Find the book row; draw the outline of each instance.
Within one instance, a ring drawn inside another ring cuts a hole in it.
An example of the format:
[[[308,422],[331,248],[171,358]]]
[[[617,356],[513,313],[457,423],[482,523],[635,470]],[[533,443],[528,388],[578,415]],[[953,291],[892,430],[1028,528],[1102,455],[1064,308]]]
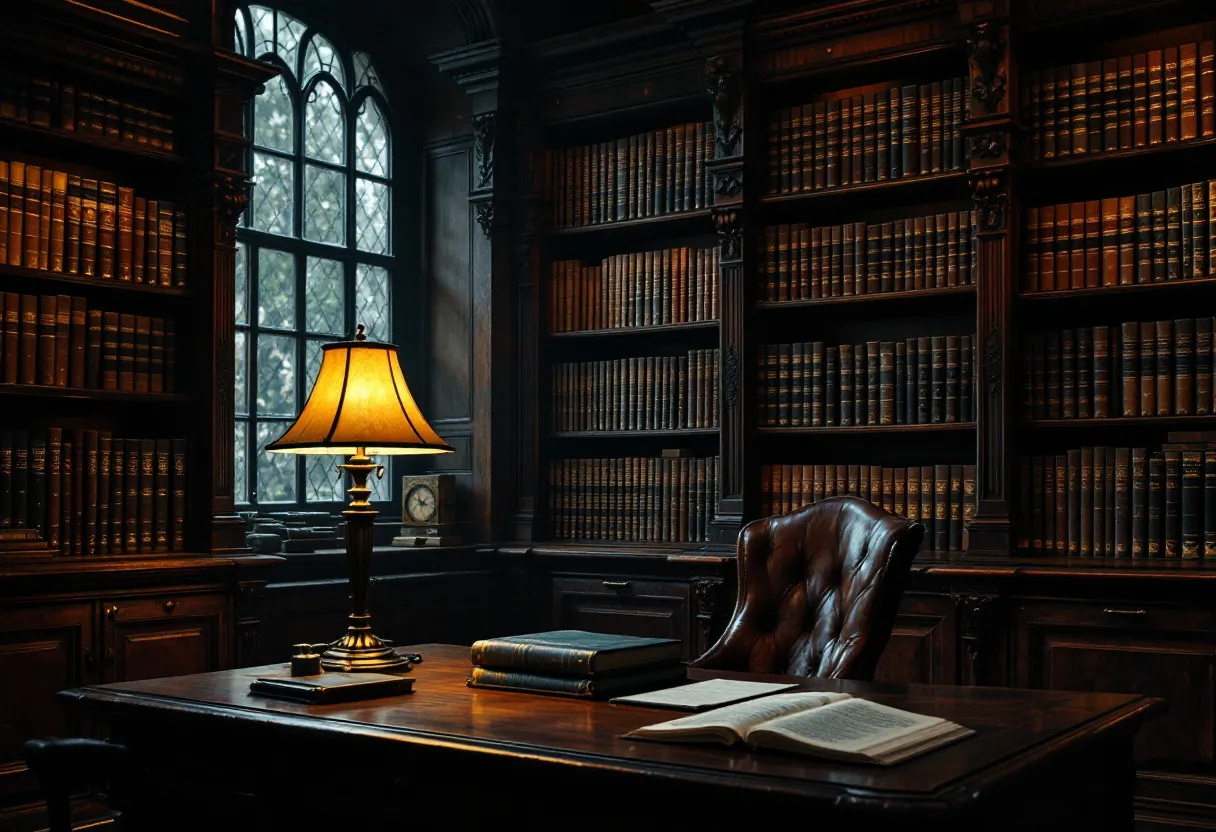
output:
[[[870,341],[853,345],[826,346],[823,342],[763,345],[759,370],[759,425],[786,427],[869,426],[970,422],[976,419],[977,397],[973,395],[976,345],[975,336],[933,336],[894,341]]]
[[[660,356],[559,364],[554,366],[552,397],[554,428],[561,431],[661,430],[718,427],[718,349],[690,350],[686,356]]]
[[[1029,128],[1032,157],[1046,159],[1072,155],[1102,153],[1216,136],[1216,85],[1214,43],[1210,40],[1119,57],[1047,68],[1033,72],[1023,101]]]
[[[1024,398],[1029,416],[1035,419],[1105,418],[1113,416],[1140,417],[1202,415],[1216,412],[1213,377],[1213,318],[1206,318],[1124,323],[1117,328],[1098,326],[1028,334],[1024,356]],[[1112,398],[1112,378],[1119,386]]]
[[[716,320],[718,316],[718,280],[719,251],[717,247],[698,249],[683,248],[621,254],[605,257],[599,266],[587,265],[576,259],[552,263],[549,297],[549,332],[560,332],[641,327]]]
[[[589,145],[550,151],[553,222],[556,227],[577,227],[650,217],[707,208],[712,200],[712,182],[704,168],[705,160],[712,158],[713,126],[709,123],[689,123]]]
[[[1216,259],[1216,235],[1209,224],[1216,215],[1216,179],[1144,194],[1034,208],[1027,210],[1025,253],[1025,289],[1031,292],[1133,285],[1213,276]]]
[[[921,523],[926,528],[921,548],[939,551],[962,551],[964,547],[964,526],[975,514],[975,466],[940,464],[923,466],[893,467],[851,464],[816,464],[812,465],[766,465],[761,467],[761,509],[764,516],[788,513],[800,507],[828,497],[850,495],[864,499],[889,512]]]
[[[666,456],[656,458],[576,459],[552,460],[549,473],[549,505],[554,538],[563,539],[608,540],[634,542],[700,542],[708,540],[708,529],[718,503],[720,457],[702,458]]]
[[[77,88],[73,83],[19,73],[5,73],[0,79],[0,118],[84,135],[124,145],[149,147],[170,152],[174,150],[173,121],[171,115],[110,96]]]
[[[1020,458],[1021,509],[1019,546],[1026,552],[1078,557],[1216,558],[1216,442],[1201,443],[1167,443],[1160,451],[1122,447],[1084,447],[1061,454]]]
[[[786,194],[899,179],[905,177],[959,170],[966,164],[960,127],[967,114],[970,97],[968,83],[961,77],[924,84],[895,87],[875,93],[848,96],[780,109],[773,114],[768,125],[767,165],[769,193]]]
[[[765,272],[761,295],[767,302],[775,302],[974,285],[978,268],[978,241],[974,231],[974,212],[952,212],[871,224],[857,222],[834,226],[810,228],[804,224],[770,226],[766,230]]]
[[[135,392],[174,392],[176,376],[176,326],[171,319],[89,309],[84,298],[61,295],[21,295],[0,293],[0,362],[2,383]]]
[[[185,439],[114,439],[108,431],[63,429],[54,427],[35,430],[0,429],[0,528],[37,528],[50,547],[63,555],[107,555],[184,550],[187,474],[187,444]]]
[[[0,263],[45,271],[164,286],[186,286],[186,215],[171,202],[136,197],[131,188],[18,162],[0,162]]]

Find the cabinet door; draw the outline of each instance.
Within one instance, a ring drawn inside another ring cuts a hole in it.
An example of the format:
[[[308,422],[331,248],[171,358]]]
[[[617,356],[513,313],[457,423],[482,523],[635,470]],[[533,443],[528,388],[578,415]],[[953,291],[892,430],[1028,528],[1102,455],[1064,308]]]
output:
[[[956,684],[955,656],[957,639],[957,608],[952,598],[946,596],[908,594],[904,597],[892,633],[876,671],[875,680],[901,683]]]
[[[59,691],[95,681],[92,677],[94,606],[89,603],[66,603],[46,606],[21,606],[0,611],[0,804],[7,802],[6,797],[35,787],[34,779],[19,760],[23,743],[26,739],[53,736],[70,736],[77,732],[69,710],[55,698]]]
[[[1137,759],[1142,765],[1151,761],[1213,763],[1216,744],[1213,717],[1216,712],[1216,616],[1212,612],[1169,606],[1156,606],[1131,603],[1045,602],[1019,603],[1017,614],[1017,685],[1057,690],[1136,693],[1160,697],[1168,701],[1168,712],[1146,724],[1136,736]]]
[[[635,636],[677,638],[683,642],[683,660],[690,660],[690,594],[688,583],[658,581],[596,576],[556,576],[552,579],[553,627],[563,629],[574,629]]]
[[[228,596],[214,594],[184,595],[166,594],[155,597],[113,599],[103,602],[106,681],[130,681],[219,670],[229,666],[232,637]]]

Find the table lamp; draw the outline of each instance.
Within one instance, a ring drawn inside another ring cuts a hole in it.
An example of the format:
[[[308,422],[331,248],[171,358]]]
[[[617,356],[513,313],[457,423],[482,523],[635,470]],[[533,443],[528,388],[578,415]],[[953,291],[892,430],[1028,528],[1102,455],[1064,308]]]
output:
[[[372,632],[368,605],[374,521],[378,513],[369,502],[368,476],[374,471],[382,478],[384,467],[373,463],[370,456],[448,453],[454,451],[428,424],[407,387],[394,344],[367,341],[361,323],[354,340],[324,344],[322,361],[315,384],[301,413],[281,437],[266,447],[266,452],[277,453],[342,455],[349,459],[338,467],[348,472],[353,480],[350,505],[342,512],[347,521],[346,543],[352,607],[347,632],[321,655],[323,669],[347,672],[406,672],[412,665]]]

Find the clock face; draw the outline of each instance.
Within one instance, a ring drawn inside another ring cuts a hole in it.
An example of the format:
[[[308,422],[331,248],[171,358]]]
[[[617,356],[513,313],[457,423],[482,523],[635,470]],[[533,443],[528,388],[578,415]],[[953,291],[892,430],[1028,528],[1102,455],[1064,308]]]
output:
[[[437,505],[436,494],[430,487],[424,484],[416,484],[407,494],[405,503],[406,513],[411,521],[417,523],[425,523],[431,521],[435,514]]]

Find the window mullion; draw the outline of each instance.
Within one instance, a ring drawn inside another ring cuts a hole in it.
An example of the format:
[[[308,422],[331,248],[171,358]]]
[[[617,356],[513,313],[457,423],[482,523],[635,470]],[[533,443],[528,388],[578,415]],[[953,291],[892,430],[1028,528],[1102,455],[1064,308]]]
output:
[[[258,506],[257,481],[258,452],[257,445],[257,398],[259,373],[258,368],[258,332],[260,328],[260,317],[258,311],[260,305],[259,288],[260,273],[259,269],[260,247],[247,245],[247,256],[249,304],[248,318],[249,322],[249,335],[247,339],[247,365],[249,369],[249,378],[246,385],[247,389],[246,411],[249,417],[246,429],[246,494],[251,505]]]

